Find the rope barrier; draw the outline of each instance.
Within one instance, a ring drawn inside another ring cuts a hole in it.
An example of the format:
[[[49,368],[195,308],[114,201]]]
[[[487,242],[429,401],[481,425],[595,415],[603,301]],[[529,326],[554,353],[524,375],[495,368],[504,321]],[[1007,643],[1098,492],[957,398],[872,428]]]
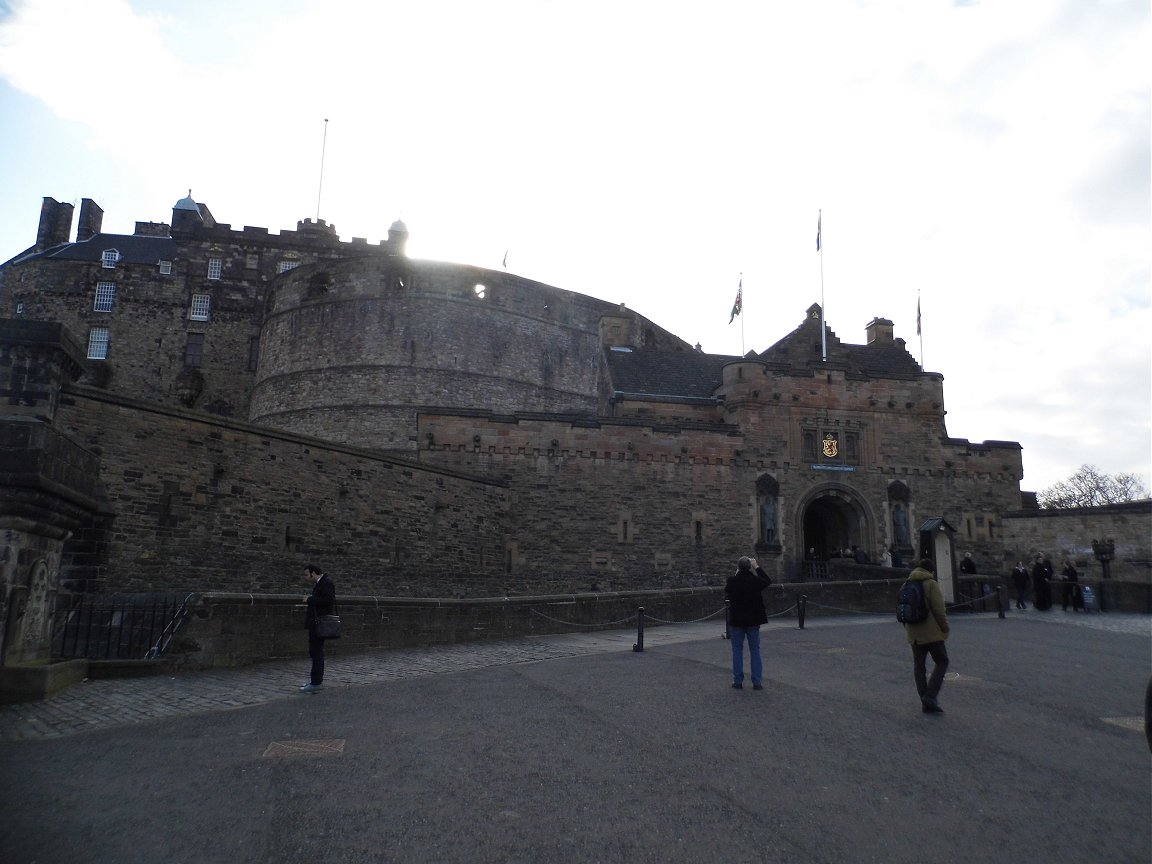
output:
[[[844,609],[839,607],[829,606],[808,600],[807,605],[811,607],[816,607],[841,612],[847,614],[872,615],[879,615],[883,612]]]
[[[790,613],[797,609],[799,604],[794,604],[786,609],[779,612],[770,614],[767,616],[768,618],[781,617]]]
[[[529,609],[531,613],[550,621],[572,627],[600,628],[634,622],[636,617],[631,615],[625,618],[614,621],[599,623],[588,624],[586,623],[566,621],[546,615],[534,609]]]
[[[669,625],[698,623],[709,620],[723,614],[726,610],[726,607],[722,607],[716,611],[700,618],[684,621],[675,621],[658,618],[645,612],[645,620]]]

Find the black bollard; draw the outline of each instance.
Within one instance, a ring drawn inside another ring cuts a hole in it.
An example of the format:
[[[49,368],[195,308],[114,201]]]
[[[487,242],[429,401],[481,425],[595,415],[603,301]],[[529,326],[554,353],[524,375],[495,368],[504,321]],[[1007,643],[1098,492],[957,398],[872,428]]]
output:
[[[1005,608],[1006,608],[1003,585],[996,585],[996,600],[997,604],[998,618],[1003,619],[1006,617]]]
[[[644,607],[638,607],[637,620],[637,641],[633,647],[633,652],[644,652]]]
[[[806,606],[807,600],[806,595],[801,595],[797,605],[797,610],[799,629],[803,630],[804,628],[806,613]]]

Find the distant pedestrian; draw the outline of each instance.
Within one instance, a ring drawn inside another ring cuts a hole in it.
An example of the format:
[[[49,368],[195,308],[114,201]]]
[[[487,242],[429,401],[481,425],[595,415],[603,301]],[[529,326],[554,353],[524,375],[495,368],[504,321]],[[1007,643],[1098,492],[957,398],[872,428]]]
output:
[[[1082,595],[1078,583],[1078,572],[1071,562],[1067,558],[1064,562],[1061,574],[1062,583],[1062,609],[1066,612],[1070,603],[1073,607],[1073,612],[1083,610]]]
[[[1027,603],[1026,605],[1029,577],[1029,573],[1028,569],[1023,561],[1019,561],[1012,572],[1012,579],[1016,594],[1016,609],[1027,609]]]
[[[891,552],[887,548],[881,547],[880,550],[880,566],[887,568],[891,568],[893,565],[893,560]]]
[[[912,649],[914,664],[914,678],[924,713],[944,713],[937,700],[949,664],[949,660],[945,645],[950,630],[943,597],[940,587],[933,575],[933,565],[929,559],[923,559],[909,575],[908,580],[921,582],[928,611],[927,618],[922,622],[905,624],[906,638]],[[926,658],[931,655],[934,666],[930,679],[927,675]]]
[[[325,668],[324,641],[316,633],[316,619],[322,615],[335,614],[335,604],[336,594],[333,580],[316,565],[308,565],[304,572],[305,578],[313,584],[312,593],[306,600],[307,608],[305,619],[305,626],[309,634],[309,655],[311,659],[311,673],[309,682],[300,687],[301,692],[312,693],[322,688]]]
[[[851,550],[852,557],[856,564],[861,565],[866,565],[868,562],[868,557],[866,551],[861,547],[853,546]]]
[[[1034,606],[1037,610],[1046,611],[1051,608],[1052,602],[1050,580],[1053,574],[1053,569],[1043,552],[1036,554],[1032,570],[1032,582],[1034,601]]]
[[[744,677],[743,664],[743,644],[747,640],[750,658],[750,667],[753,689],[762,690],[763,667],[760,644],[760,626],[768,622],[762,594],[763,590],[771,584],[771,580],[754,558],[742,557],[738,560],[738,571],[726,581],[725,594],[729,604],[729,631],[732,656],[733,688],[742,690]]]
[[[965,552],[962,560],[960,564],[960,572],[966,575],[975,575],[977,572],[977,568],[970,552]]]

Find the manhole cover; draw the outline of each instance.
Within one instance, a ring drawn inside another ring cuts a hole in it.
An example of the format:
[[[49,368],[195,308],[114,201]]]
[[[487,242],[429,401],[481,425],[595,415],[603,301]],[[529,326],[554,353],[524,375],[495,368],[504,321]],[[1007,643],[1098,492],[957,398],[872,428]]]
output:
[[[275,757],[324,756],[340,754],[344,751],[345,739],[334,739],[332,740],[299,740],[272,742],[263,754],[264,758]]]

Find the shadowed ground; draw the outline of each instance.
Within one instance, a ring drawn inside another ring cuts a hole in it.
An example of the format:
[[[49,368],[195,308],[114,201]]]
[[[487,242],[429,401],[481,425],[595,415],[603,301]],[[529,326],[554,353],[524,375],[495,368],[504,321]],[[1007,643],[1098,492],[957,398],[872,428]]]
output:
[[[895,621],[886,618],[811,619],[803,632],[787,621],[764,628],[765,691],[730,689],[729,652],[716,623],[650,629],[643,654],[630,651],[635,633],[555,637],[330,659],[326,689],[310,697],[295,693],[306,677],[306,661],[170,678],[88,682],[45,704],[0,709],[0,785],[5,792],[0,844],[6,864],[73,862],[485,862],[929,862],[1140,862],[1152,860],[1150,760],[1141,715],[1152,659],[1149,618],[1140,616],[1052,613],[955,617],[942,717],[921,714],[912,681],[910,652]]]

